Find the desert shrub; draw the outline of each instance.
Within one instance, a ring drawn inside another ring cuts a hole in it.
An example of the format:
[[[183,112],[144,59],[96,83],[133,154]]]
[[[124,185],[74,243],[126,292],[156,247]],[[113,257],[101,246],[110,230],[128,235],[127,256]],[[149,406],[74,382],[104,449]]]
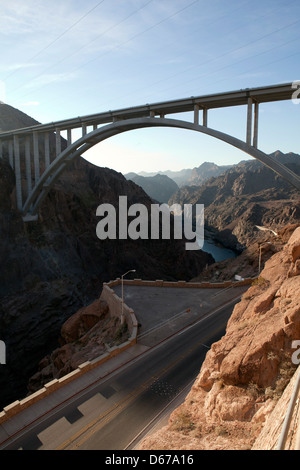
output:
[[[176,416],[174,420],[171,425],[172,430],[181,432],[190,431],[194,429],[195,427],[195,423],[193,422],[191,417],[189,413],[185,410],[180,410],[176,415]]]

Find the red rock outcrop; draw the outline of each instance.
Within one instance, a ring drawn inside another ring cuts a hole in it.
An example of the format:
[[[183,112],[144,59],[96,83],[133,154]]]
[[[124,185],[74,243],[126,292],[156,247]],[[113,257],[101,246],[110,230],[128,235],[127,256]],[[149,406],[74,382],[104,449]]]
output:
[[[111,315],[107,304],[103,299],[98,299],[88,306],[82,308],[68,319],[62,326],[60,342],[62,346],[56,349],[40,361],[37,374],[36,372],[29,380],[28,389],[31,394],[39,389],[46,383],[56,378],[59,378],[74,370],[81,364],[87,361],[92,360],[106,352],[109,346],[120,344],[128,339],[128,330],[126,324],[120,325],[120,319]]]
[[[237,304],[228,323],[226,333],[221,340],[213,344],[205,359],[198,377],[184,403],[173,412],[166,427],[144,440],[141,445],[141,449],[250,449],[264,424],[294,373],[296,366],[292,361],[292,341],[300,339],[300,304],[299,300],[300,284],[299,270],[300,254],[300,226],[293,233],[288,242],[281,251],[273,255],[266,263],[261,275],[243,296],[241,302]]]

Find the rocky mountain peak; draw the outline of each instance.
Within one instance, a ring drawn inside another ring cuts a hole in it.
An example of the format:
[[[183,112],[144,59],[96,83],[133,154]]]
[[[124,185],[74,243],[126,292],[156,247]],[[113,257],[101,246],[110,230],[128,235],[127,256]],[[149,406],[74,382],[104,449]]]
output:
[[[0,112],[0,131],[8,131],[21,128],[28,127],[35,125],[40,124],[39,122],[21,111],[5,103],[1,103]]]

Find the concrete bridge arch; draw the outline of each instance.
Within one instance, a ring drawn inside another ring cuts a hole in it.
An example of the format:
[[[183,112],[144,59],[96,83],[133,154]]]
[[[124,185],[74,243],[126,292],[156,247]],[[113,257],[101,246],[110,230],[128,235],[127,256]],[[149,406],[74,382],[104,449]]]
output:
[[[15,130],[0,132],[0,159],[7,153],[9,162],[15,173],[17,206],[22,213],[25,221],[36,218],[42,202],[49,190],[65,169],[72,161],[100,142],[124,132],[149,127],[166,127],[190,130],[202,133],[222,141],[242,151],[261,162],[286,180],[300,191],[300,177],[276,160],[258,149],[258,133],[259,107],[261,103],[266,103],[287,100],[293,101],[295,83],[281,84],[255,88],[248,88],[239,90],[155,103],[121,109],[68,119],[47,124],[41,124]],[[245,141],[208,127],[208,111],[227,107],[247,106],[246,131]],[[190,112],[194,114],[193,122],[185,121],[166,117]],[[82,137],[73,142],[72,131],[81,129]],[[61,132],[67,132],[67,140],[62,140]],[[203,120],[201,126],[199,116],[203,112]],[[91,125],[93,130],[88,132]]]
[[[176,128],[195,131],[205,134],[222,141],[244,152],[250,156],[258,160],[282,177],[299,190],[300,190],[300,177],[279,162],[250,144],[227,134],[200,124],[175,119],[151,117],[142,117],[144,118],[127,119],[114,122],[96,129],[80,138],[59,154],[42,175],[27,198],[23,207],[23,215],[30,214],[30,216],[36,216],[41,205],[45,197],[50,189],[68,165],[78,157],[94,146],[103,141],[119,134],[133,130],[153,127],[163,127]]]

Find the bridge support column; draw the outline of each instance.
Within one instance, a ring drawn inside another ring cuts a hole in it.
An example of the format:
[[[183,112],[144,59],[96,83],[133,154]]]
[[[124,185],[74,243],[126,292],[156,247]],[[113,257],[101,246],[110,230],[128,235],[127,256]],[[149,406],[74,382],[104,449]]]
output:
[[[259,107],[259,103],[257,102],[255,102],[254,109],[254,124],[253,141],[253,145],[256,149],[258,146],[258,125]]]
[[[13,150],[13,141],[11,140],[10,139],[8,145],[9,157],[9,161],[11,168],[15,169],[14,168],[14,167]]]
[[[207,108],[203,108],[203,126],[206,127],[207,127],[208,121],[208,112]]]
[[[28,196],[31,192],[32,188],[32,182],[31,163],[31,154],[30,147],[31,143],[30,136],[27,136],[25,140],[25,158],[26,172],[27,190],[27,194]]]
[[[37,132],[33,132],[33,147],[34,159],[35,177],[35,182],[36,184],[40,177],[39,158],[39,141],[38,134]]]
[[[61,151],[61,142],[60,129],[56,128],[56,156],[60,155]]]
[[[72,143],[72,129],[68,129],[67,132],[67,144],[69,147]]]
[[[0,157],[2,160],[3,156],[3,148],[2,141],[0,141]]]
[[[14,156],[16,184],[17,209],[18,208],[21,212],[22,210],[22,190],[21,179],[20,158],[20,151],[19,138],[16,134],[14,137]]]
[[[49,134],[48,132],[44,134],[44,139],[45,157],[45,168],[47,169],[50,165],[50,147],[49,138]]]
[[[253,103],[252,98],[248,98],[248,102],[247,117],[247,128],[246,139],[246,143],[249,145],[251,145],[252,133],[252,105]]]
[[[199,125],[199,109],[200,109],[199,105],[195,105],[194,108],[194,124]]]

